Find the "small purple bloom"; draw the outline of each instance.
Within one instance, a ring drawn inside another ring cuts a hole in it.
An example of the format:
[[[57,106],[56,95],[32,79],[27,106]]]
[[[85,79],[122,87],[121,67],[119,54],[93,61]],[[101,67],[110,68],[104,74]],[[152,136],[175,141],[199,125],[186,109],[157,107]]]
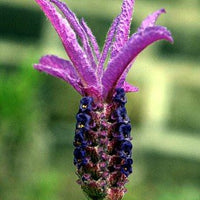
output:
[[[123,165],[121,167],[121,172],[127,176],[130,176],[128,175],[132,173],[132,168],[133,160],[129,158],[130,159],[127,159]]]
[[[83,131],[79,131],[75,133],[74,142],[75,143],[73,143],[75,147],[81,147],[85,148],[87,146],[87,142],[85,140],[84,132]]]
[[[89,97],[85,97],[81,99],[80,104],[80,111],[83,112],[91,111],[92,108],[93,98]]]
[[[120,149],[121,153],[120,151],[121,154],[125,154],[128,155],[126,156],[131,155],[132,145],[132,143],[128,140],[124,140],[121,145]]]
[[[66,60],[53,55],[47,55],[41,58],[38,64],[33,65],[35,69],[42,71],[61,79],[73,86],[76,91],[83,97],[80,102],[79,110],[76,116],[76,128],[74,140],[74,164],[77,168],[78,182],[83,190],[90,199],[101,200],[105,198],[108,200],[121,200],[126,190],[125,185],[127,178],[132,172],[132,167],[133,161],[131,157],[132,152],[131,135],[131,126],[125,106],[127,102],[126,95],[127,92],[137,92],[138,88],[126,82],[126,77],[138,54],[149,45],[159,40],[166,40],[172,43],[173,41],[171,34],[165,27],[156,25],[157,18],[166,11],[162,8],[148,16],[141,24],[136,33],[130,35],[130,28],[135,0],[123,0],[121,12],[113,21],[107,35],[102,52],[100,52],[97,42],[91,30],[83,19],[79,21],[75,14],[68,8],[66,4],[58,0],[35,0],[41,8],[57,32],[61,40],[69,60]]]
[[[117,108],[115,112],[115,116],[118,122],[121,123],[125,123],[126,124],[130,122],[130,119],[128,117],[127,112],[125,107],[123,105],[121,108],[121,106]]]
[[[91,119],[90,115],[83,113],[78,113],[76,117],[77,121],[76,128],[79,129],[83,129],[88,130],[89,128],[90,119]]]
[[[86,154],[85,150],[80,147],[79,147],[75,149],[74,152],[74,164],[78,166],[78,168],[79,168],[86,165],[87,163],[86,157],[85,159]]]
[[[122,138],[126,138],[130,137],[131,127],[131,125],[129,124],[121,124],[119,127],[119,133],[124,137]]]
[[[127,102],[126,96],[124,95],[126,95],[124,89],[120,88],[117,88],[116,90],[116,94],[113,100],[113,101],[117,102],[122,105],[126,104]]]

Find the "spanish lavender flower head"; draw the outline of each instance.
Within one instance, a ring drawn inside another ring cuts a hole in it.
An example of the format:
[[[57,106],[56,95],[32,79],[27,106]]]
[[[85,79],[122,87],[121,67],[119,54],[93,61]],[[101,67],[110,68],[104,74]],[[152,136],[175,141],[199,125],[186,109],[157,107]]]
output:
[[[128,176],[132,173],[132,167],[133,161],[131,157],[132,152],[131,135],[131,126],[125,106],[127,100],[125,96],[127,92],[137,92],[138,88],[126,82],[126,77],[137,55],[146,47],[156,41],[161,40],[166,40],[172,43],[173,40],[169,31],[164,27],[155,24],[157,19],[165,10],[161,9],[148,16],[141,24],[136,33],[129,37],[130,27],[135,0],[123,0],[121,12],[113,21],[107,35],[102,52],[100,52],[97,42],[91,30],[83,19],[79,21],[75,14],[68,8],[66,4],[57,0],[35,0],[46,15],[57,32],[62,42],[70,61],[58,57],[53,55],[47,55],[41,58],[39,64],[34,65],[35,69],[42,71],[61,79],[72,85],[74,88],[82,97],[76,118],[76,127],[74,139],[74,164],[77,168],[78,182],[83,190],[90,199],[97,200],[107,199],[108,200],[120,200],[126,191],[125,186],[128,180]],[[60,10],[60,14],[56,9]],[[108,60],[107,64],[104,62]]]

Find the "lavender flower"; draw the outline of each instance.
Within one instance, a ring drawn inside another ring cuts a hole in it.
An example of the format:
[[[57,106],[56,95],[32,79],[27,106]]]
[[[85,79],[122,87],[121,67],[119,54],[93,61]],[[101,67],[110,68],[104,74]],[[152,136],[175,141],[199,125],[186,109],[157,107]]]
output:
[[[41,58],[39,64],[34,65],[35,69],[42,71],[54,76],[62,79],[73,86],[76,91],[80,93],[83,98],[81,99],[78,113],[76,117],[77,122],[74,140],[74,164],[77,168],[78,182],[83,190],[90,199],[100,200],[105,198],[109,200],[121,200],[126,190],[124,186],[127,181],[127,177],[132,173],[132,167],[133,161],[131,157],[132,152],[131,135],[131,126],[125,106],[127,100],[125,96],[126,92],[137,92],[139,89],[125,81],[127,74],[133,63],[137,55],[145,48],[154,42],[162,39],[173,42],[170,32],[164,27],[156,25],[156,21],[160,14],[165,13],[164,9],[159,10],[148,16],[142,23],[135,34],[129,37],[130,25],[134,4],[134,0],[123,0],[122,9],[120,15],[115,18],[108,32],[107,37],[102,52],[100,52],[97,42],[90,29],[82,18],[80,22],[74,13],[68,8],[66,4],[57,0],[35,0],[39,5],[50,21],[59,35],[70,61],[65,60],[52,55],[48,55]],[[105,62],[108,57],[109,62],[105,67]],[[59,9],[61,13],[57,12],[56,7]],[[77,37],[81,42],[79,43]]]

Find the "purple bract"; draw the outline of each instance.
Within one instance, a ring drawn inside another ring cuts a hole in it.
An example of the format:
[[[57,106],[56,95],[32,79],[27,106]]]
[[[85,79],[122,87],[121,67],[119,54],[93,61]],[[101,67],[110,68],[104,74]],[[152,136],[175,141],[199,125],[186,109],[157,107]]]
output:
[[[165,27],[156,25],[157,18],[166,11],[162,8],[148,16],[141,24],[136,33],[129,37],[130,27],[135,0],[123,0],[121,13],[115,18],[108,32],[102,52],[100,52],[97,42],[92,32],[83,19],[79,21],[75,14],[68,8],[66,4],[57,0],[35,0],[46,15],[57,32],[62,42],[70,61],[59,58],[53,55],[48,55],[41,58],[39,64],[34,65],[35,69],[45,72],[51,75],[62,79],[73,86],[76,91],[80,93],[83,97],[80,102],[79,110],[76,116],[77,121],[74,141],[74,164],[77,168],[78,182],[83,190],[91,200],[101,200],[105,198],[108,200],[121,200],[126,190],[124,186],[127,182],[127,178],[132,172],[132,166],[133,162],[132,157],[131,130],[131,126],[125,106],[127,100],[125,96],[126,92],[137,92],[139,89],[126,82],[126,77],[138,54],[149,45],[159,40],[166,40],[172,43],[173,39],[170,33]],[[56,9],[60,10],[60,14]]]
[[[166,40],[173,42],[170,32],[164,27],[155,25],[155,23],[160,14],[165,13],[164,9],[159,10],[150,15],[144,20],[136,33],[129,37],[129,32],[134,4],[134,0],[125,0],[123,1],[121,14],[114,20],[107,35],[103,50],[100,52],[97,42],[90,29],[84,21],[84,20],[79,21],[76,16],[66,5],[66,4],[57,0],[35,0],[40,6],[53,25],[61,40],[68,56],[71,61],[65,60],[52,55],[48,55],[41,58],[39,64],[35,64],[34,66],[37,70],[42,71],[62,79],[70,84],[83,96],[91,96],[96,100],[109,101],[115,92],[115,88],[123,88],[127,92],[135,92],[139,90],[125,81],[128,72],[138,54],[149,45],[158,40]],[[60,10],[63,16],[56,10],[55,5]],[[107,66],[104,66],[108,56],[109,60]],[[77,41],[79,36],[81,44]]]

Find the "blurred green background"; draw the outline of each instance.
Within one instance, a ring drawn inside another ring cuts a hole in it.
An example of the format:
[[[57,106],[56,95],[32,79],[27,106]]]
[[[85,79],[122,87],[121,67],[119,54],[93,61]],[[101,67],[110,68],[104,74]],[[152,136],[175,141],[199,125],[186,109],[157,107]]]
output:
[[[66,58],[64,50],[55,32],[39,8],[33,0],[0,0],[0,200],[82,200],[86,199],[76,182],[75,169],[72,156],[75,121],[75,115],[78,110],[80,97],[71,87],[60,80],[34,70],[33,63],[37,63],[41,56],[47,54],[55,54],[61,57]],[[162,15],[157,23],[168,27],[172,32],[175,42],[173,46],[164,41],[156,43],[143,52],[138,58],[128,76],[129,81],[140,88],[140,93],[128,94],[128,101],[127,108],[133,124],[133,132],[132,132],[134,147],[133,155],[134,159],[134,172],[130,177],[130,181],[127,185],[128,191],[123,200],[200,200],[200,54],[200,0],[137,0],[135,10],[131,32],[133,33],[145,17],[152,12],[163,7],[167,9],[167,15]],[[102,47],[107,30],[113,19],[120,11],[121,0],[65,0],[72,9],[77,13],[78,17],[84,17],[95,34],[100,45]]]

